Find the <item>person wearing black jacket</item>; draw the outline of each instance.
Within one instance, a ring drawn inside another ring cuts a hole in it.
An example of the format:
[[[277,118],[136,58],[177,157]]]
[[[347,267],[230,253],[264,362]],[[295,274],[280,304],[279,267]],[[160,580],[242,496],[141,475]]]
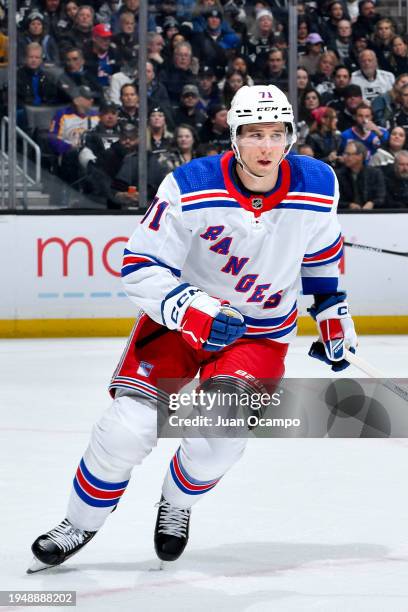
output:
[[[348,141],[343,155],[344,159],[344,167],[340,169],[337,173],[340,191],[339,208],[359,211],[364,210],[371,210],[374,208],[383,208],[386,196],[384,179],[381,170],[365,165],[367,150],[363,144],[357,141]]]
[[[386,203],[388,208],[408,208],[408,150],[402,150],[396,154],[394,164],[390,164],[384,167],[383,171],[385,179],[387,196]]]
[[[106,103],[101,106],[100,111],[100,120],[96,127],[86,132],[83,138],[83,147],[79,154],[79,162],[82,168],[86,170],[91,169],[89,165],[93,163],[105,153],[113,144],[119,140],[119,126],[118,107],[112,103]]]
[[[187,42],[181,42],[176,44],[174,49],[172,63],[168,66],[161,68],[159,75],[159,80],[165,87],[168,93],[172,107],[177,108],[183,87],[187,84],[192,84],[197,85],[197,79],[191,70],[192,58],[192,50],[191,45]]]
[[[18,108],[27,105],[32,105],[39,106],[45,104],[54,104],[57,100],[57,89],[54,82],[44,71],[42,67],[42,49],[40,43],[34,43],[27,44],[24,65],[17,70],[17,98]]]
[[[78,48],[70,48],[65,51],[64,58],[64,69],[57,82],[57,86],[59,93],[59,97],[61,102],[70,101],[74,98],[79,87],[85,86],[90,88],[94,95],[94,99],[97,104],[103,97],[102,89],[96,78],[85,69],[84,64],[84,59],[82,50]]]

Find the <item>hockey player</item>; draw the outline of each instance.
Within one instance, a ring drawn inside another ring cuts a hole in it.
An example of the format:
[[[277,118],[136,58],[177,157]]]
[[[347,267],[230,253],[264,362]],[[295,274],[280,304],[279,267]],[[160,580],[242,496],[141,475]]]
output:
[[[336,215],[338,196],[337,180],[331,167],[310,157],[287,156],[296,138],[293,113],[287,98],[276,86],[242,87],[234,97],[228,116],[233,150],[222,155],[199,158],[176,169],[164,179],[153,202],[125,248],[122,275],[126,291],[139,310],[132,334],[111,382],[112,405],[95,426],[75,476],[65,519],[55,528],[35,540],[32,549],[36,560],[29,572],[60,564],[79,550],[94,536],[125,492],[133,467],[141,463],[156,443],[156,403],[166,396],[158,381],[165,379],[192,380],[198,372],[207,392],[225,388],[248,389],[248,380],[282,378],[288,343],[296,332],[297,300],[300,278],[304,294],[315,295],[311,313],[316,320],[321,342],[313,345],[310,354],[339,370],[348,365],[344,358],[345,346],[354,349],[357,340],[344,293],[338,290],[338,262],[342,252],[342,238]],[[242,454],[246,440],[238,438],[184,438],[170,465],[164,481],[155,530],[155,548],[160,560],[177,560],[187,544],[191,506],[216,484]],[[226,312],[223,302],[231,304]]]

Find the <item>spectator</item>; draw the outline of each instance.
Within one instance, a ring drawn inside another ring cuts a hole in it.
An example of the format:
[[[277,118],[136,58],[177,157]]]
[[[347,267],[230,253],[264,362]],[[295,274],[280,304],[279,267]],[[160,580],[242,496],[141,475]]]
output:
[[[408,72],[408,45],[404,37],[396,35],[392,40],[391,45],[392,52],[389,59],[392,72],[397,76]]]
[[[312,33],[307,37],[306,44],[306,52],[304,55],[300,55],[298,62],[299,66],[306,68],[309,74],[312,76],[317,72],[319,60],[321,55],[323,51],[323,40],[319,33]]]
[[[120,31],[112,37],[112,42],[116,49],[118,58],[118,62],[120,66],[137,58],[138,52],[138,46],[135,18],[132,12],[125,11],[120,14],[119,25]]]
[[[340,192],[339,203],[339,209],[348,209],[357,211],[383,207],[385,199],[385,185],[382,173],[379,169],[365,165],[367,150],[361,142],[355,141],[347,142],[344,154],[344,167],[337,172]]]
[[[150,111],[148,119],[148,124],[146,132],[147,142],[147,150],[154,154],[159,154],[164,153],[169,150],[173,141],[173,135],[167,130],[165,114],[159,106]]]
[[[96,17],[96,22],[108,25],[111,25],[112,17],[118,11],[119,0],[101,0],[97,3],[99,7],[97,10]]]
[[[98,113],[92,109],[94,102],[93,93],[88,87],[83,86],[78,89],[77,95],[74,98],[71,105],[62,109],[57,111],[51,123],[49,133],[49,144],[52,151],[61,158],[60,171],[60,175],[62,179],[71,184],[77,180],[79,168],[78,163],[78,154],[82,144],[82,134],[96,126],[99,121]]]
[[[336,35],[332,40],[330,44],[330,49],[334,51],[342,64],[350,66],[352,54],[352,26],[350,21],[346,19],[343,19],[338,22]]]
[[[198,109],[199,93],[198,89],[196,85],[184,85],[181,95],[179,108],[174,113],[174,120],[176,125],[183,124],[190,125],[193,129],[200,130],[203,126],[206,119],[206,114],[202,111]]]
[[[221,104],[219,105],[214,105],[208,109],[208,118],[203,127],[200,133],[200,141],[206,143],[211,143],[217,146],[220,153],[230,149],[230,134],[227,119],[227,108]]]
[[[163,53],[164,65],[168,64],[173,56],[174,50],[177,44],[183,42],[188,42],[185,37],[181,33],[177,31],[168,38],[165,39],[165,45],[163,49]],[[196,64],[198,67],[198,60],[194,56],[192,61],[195,65],[192,64],[192,69],[196,75]]]
[[[171,43],[175,35],[180,33],[180,28],[177,19],[172,17],[168,17],[165,21],[162,29],[162,33],[164,44],[162,55],[165,62],[167,62],[171,57],[175,47]]]
[[[299,121],[304,122],[310,127],[313,123],[315,119],[313,115],[312,116],[312,111],[320,107],[321,105],[321,101],[320,94],[314,89],[310,89],[305,91],[302,97],[299,109]]]
[[[79,162],[81,167],[90,174],[92,169],[88,164],[94,165],[98,157],[102,156],[105,151],[110,148],[112,144],[118,141],[119,137],[119,124],[118,109],[116,105],[111,103],[104,103],[100,109],[100,122],[92,129],[85,132],[82,141],[82,148],[79,154]]]
[[[299,16],[298,21],[297,50],[298,54],[303,54],[306,52],[307,44],[307,39],[309,35],[310,31],[310,24],[308,18]]]
[[[138,63],[136,59],[134,59],[124,63],[123,64],[120,71],[113,74],[110,81],[109,90],[106,95],[106,98],[111,102],[120,105],[120,91],[122,86],[126,84],[133,84],[137,77],[138,71]],[[150,80],[152,80],[154,76],[154,71],[152,75]],[[147,77],[148,82],[149,84],[149,77]],[[148,76],[148,69],[147,74]]]
[[[344,95],[346,89],[350,83],[351,77],[350,71],[343,65],[337,65],[333,74],[334,90],[330,93],[322,94],[322,104],[326,104],[337,111],[343,111],[345,107],[345,100]]]
[[[288,75],[284,55],[282,50],[276,48],[272,48],[267,56],[265,65],[262,68],[261,72],[256,76],[255,81],[258,84],[269,84],[274,85],[283,90],[288,91]]]
[[[340,1],[334,0],[328,4],[327,8],[328,12],[328,19],[322,23],[322,33],[324,38],[328,43],[332,43],[336,37],[338,30],[338,24],[343,20],[347,19],[348,16],[344,9],[344,5]]]
[[[126,84],[121,87],[120,94],[120,98],[121,106],[119,110],[119,123],[128,125],[131,124],[137,126],[139,119],[138,115],[139,107],[139,97],[136,85],[134,84]]]
[[[401,150],[396,154],[394,164],[386,166],[384,170],[387,198],[386,196],[386,202],[387,208],[408,208],[408,150]]]
[[[353,27],[353,33],[355,37],[362,36],[371,36],[374,34],[375,28],[376,23],[382,18],[376,11],[376,6],[374,0],[363,0],[359,2],[359,15]]]
[[[400,107],[392,118],[391,123],[392,126],[399,126],[403,128],[408,138],[408,85],[403,85],[400,89]]]
[[[375,24],[375,32],[373,38],[373,49],[376,54],[378,62],[380,68],[392,72],[392,67],[390,63],[390,59],[392,51],[392,41],[395,36],[395,24],[388,18],[382,18]]]
[[[129,12],[133,14],[135,22],[135,26],[136,32],[138,27],[138,20],[139,14],[140,0],[124,0],[120,7],[113,15],[111,21],[111,28],[113,33],[116,34],[120,32],[120,17],[123,12]],[[149,17],[148,26],[148,31],[154,31],[154,24],[153,20]]]
[[[240,88],[246,84],[244,77],[240,71],[236,71],[232,71],[227,73],[222,93],[222,102],[226,107],[230,107],[231,101],[235,94]]]
[[[215,8],[205,14],[206,20],[206,28],[201,32],[193,34],[192,41],[194,55],[198,58],[200,62],[212,67],[216,75],[220,77],[224,74],[229,55],[227,55],[239,46],[239,37],[234,33],[224,33],[221,27],[222,17],[222,13]]]
[[[360,69],[352,73],[351,82],[360,86],[362,90],[363,98],[369,101],[373,100],[377,96],[391,89],[395,81],[395,76],[390,72],[378,69],[378,63],[374,51],[368,49],[361,52],[358,57]]]
[[[349,84],[344,91],[344,110],[338,110],[338,129],[342,132],[350,128],[354,125],[354,116],[357,106],[363,101],[361,88],[357,85]]]
[[[64,50],[67,48],[74,47],[83,50],[86,44],[91,44],[92,38],[92,31],[94,23],[94,19],[95,15],[94,10],[90,5],[83,5],[78,10],[75,16],[73,28],[65,34],[61,41],[61,46]]]
[[[24,65],[17,70],[17,103],[20,108],[26,105],[40,106],[44,104],[52,104],[56,102],[57,98],[57,89],[52,79],[44,71],[42,65],[42,46],[38,43],[34,42],[29,44],[25,48],[25,58]]]
[[[250,86],[254,85],[254,81],[249,74],[249,66],[247,58],[244,55],[238,54],[230,60],[228,66],[228,70],[236,70],[240,71],[243,75],[245,79],[246,84]],[[220,85],[221,88],[221,82]]]
[[[158,2],[158,9],[155,18],[155,24],[157,32],[164,29],[166,23],[170,19],[174,19],[177,23],[177,4],[175,0],[163,0]]]
[[[57,41],[59,41],[61,37],[65,32],[64,13],[61,0],[40,0],[38,8],[44,19],[44,30]],[[35,11],[36,5],[32,5]]]
[[[196,153],[196,157],[204,157],[212,155],[218,155],[219,153],[218,148],[214,145],[211,143],[200,143],[202,144],[198,145]]]
[[[321,96],[325,94],[330,94],[334,91],[335,85],[333,76],[338,60],[338,59],[334,51],[326,51],[321,54],[318,62],[317,71],[312,80],[315,87]]]
[[[251,63],[250,74],[256,74],[261,72],[271,48],[275,46],[275,38],[273,30],[273,16],[270,10],[261,9],[257,14],[255,26],[251,33],[249,33],[244,43],[245,54],[249,59]]]
[[[372,100],[372,105],[374,120],[377,124],[383,127],[389,128],[401,104],[401,88],[408,83],[408,74],[402,74],[397,77],[393,86],[390,90]]]
[[[156,74],[162,66],[164,61],[162,54],[163,49],[165,44],[162,35],[156,32],[149,32],[147,35],[147,59],[153,64]]]
[[[120,65],[118,53],[116,49],[112,44],[112,33],[109,26],[105,24],[99,24],[93,27],[92,34],[92,42],[85,45],[84,49],[85,67],[93,77],[97,79],[99,84],[103,88],[109,88],[111,75],[119,71],[119,65]]]
[[[97,158],[95,172],[94,176],[98,177],[98,181],[95,184],[94,192],[95,196],[103,197],[107,197],[107,209],[118,209],[132,207],[138,208],[139,194],[137,189],[138,181],[138,146],[139,138],[137,126],[132,123],[123,123],[120,127],[119,136],[119,140],[111,145],[101,156]]]
[[[154,66],[149,60],[146,64],[147,92],[148,102],[148,108],[151,109],[159,106],[163,111],[165,113],[167,124],[172,131],[175,123],[174,122],[173,112],[168,93],[164,85],[157,80],[155,74]]]
[[[195,131],[193,127],[187,124],[181,124],[176,127],[174,134],[175,147],[173,152],[175,156],[175,166],[179,166],[192,160],[195,156],[195,150],[197,143],[197,139]]]
[[[300,106],[301,101],[304,94],[306,90],[310,90],[312,86],[310,80],[308,71],[302,67],[298,67],[297,70],[297,84],[298,102],[298,106]]]
[[[369,165],[383,168],[388,165],[393,164],[397,153],[404,149],[407,141],[406,135],[404,130],[402,127],[396,126],[391,130],[389,138],[387,142],[384,146],[379,148],[369,161]]]
[[[198,74],[199,101],[197,107],[205,113],[211,105],[220,104],[221,100],[220,92],[218,88],[214,71],[208,66],[203,66]]]
[[[311,112],[315,119],[315,123],[310,130],[305,143],[313,149],[314,157],[334,166],[338,159],[338,152],[341,142],[341,138],[340,133],[337,129],[337,115],[334,109],[327,107],[321,107]]]
[[[32,11],[26,19],[27,27],[24,32],[18,34],[18,40],[17,51],[20,65],[24,60],[27,45],[34,42],[40,44],[42,51],[42,59],[44,63],[53,64],[59,64],[59,50],[56,40],[50,35],[45,32],[44,17],[39,11]]]
[[[72,29],[74,25],[75,17],[79,9],[79,3],[75,0],[68,0],[64,6],[64,25],[63,29],[64,33],[68,32]]]
[[[376,152],[378,148],[386,143],[389,137],[389,133],[386,129],[376,125],[373,121],[373,114],[371,106],[365,102],[361,102],[356,108],[354,116],[354,124],[351,128],[346,130],[341,133],[341,137],[342,141],[340,149],[340,154],[344,151],[347,141],[354,140],[361,142],[366,148],[368,152],[366,159],[369,160],[372,155]]]
[[[78,87],[85,86],[92,90],[94,99],[98,102],[102,97],[102,90],[97,80],[84,68],[84,59],[82,51],[78,48],[70,48],[65,51],[64,58],[64,69],[57,82],[57,86],[59,93],[59,99],[63,102],[68,102],[77,96]]]
[[[209,10],[216,9],[222,12],[222,6],[219,0],[198,0],[195,7],[193,11],[193,17],[192,21],[194,33],[199,32],[203,32],[206,27],[206,15]],[[221,26],[223,31],[227,32],[231,32],[231,28],[223,21]]]
[[[312,157],[314,157],[314,151],[312,147],[310,145],[306,144],[299,144],[297,147],[297,151],[299,155],[304,155]]]
[[[173,55],[173,59],[170,65],[162,68],[159,75],[160,82],[165,86],[172,104],[177,107],[184,85],[189,84],[197,85],[197,80],[191,69],[192,59],[192,52],[190,43],[177,43]]]

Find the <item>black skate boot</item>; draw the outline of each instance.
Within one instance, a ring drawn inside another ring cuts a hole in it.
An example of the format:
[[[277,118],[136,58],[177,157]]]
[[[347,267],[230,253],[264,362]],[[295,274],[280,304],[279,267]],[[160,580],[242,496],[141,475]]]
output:
[[[164,561],[175,561],[181,556],[188,542],[191,509],[182,509],[172,506],[162,496],[160,502],[156,505],[159,508],[157,518],[154,537],[155,550],[158,557]]]
[[[45,534],[39,536],[32,545],[31,549],[35,557],[33,565],[27,571],[27,573],[34,573],[41,570],[61,564],[66,560],[76,553],[92,539],[96,532],[82,530],[74,528],[68,519],[64,519],[58,526]]]

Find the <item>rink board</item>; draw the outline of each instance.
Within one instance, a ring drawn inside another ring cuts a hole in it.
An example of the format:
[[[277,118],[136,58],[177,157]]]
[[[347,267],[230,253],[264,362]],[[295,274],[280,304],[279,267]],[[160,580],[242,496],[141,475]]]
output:
[[[136,308],[125,295],[120,281],[120,268],[123,249],[140,218],[134,215],[4,215],[0,216],[0,277],[3,297],[0,302],[0,337],[113,336],[127,335],[131,327]],[[408,257],[347,248],[340,266],[342,288],[347,290],[359,333],[408,333]],[[356,214],[339,216],[346,241],[403,252],[407,251],[408,214]],[[315,323],[305,314],[311,298],[300,298],[299,333],[315,334]]]

